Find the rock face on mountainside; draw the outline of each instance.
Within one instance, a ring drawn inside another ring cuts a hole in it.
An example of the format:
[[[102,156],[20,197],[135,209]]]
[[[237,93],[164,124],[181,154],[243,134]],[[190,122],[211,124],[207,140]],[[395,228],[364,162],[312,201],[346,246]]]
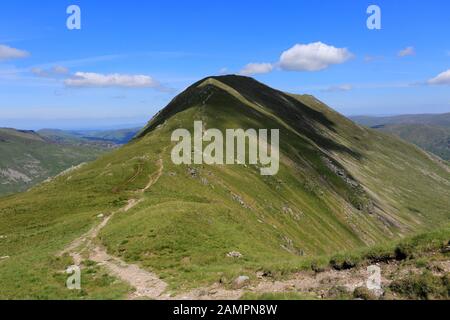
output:
[[[191,86],[154,117],[132,142],[94,162],[27,193],[0,201],[0,234],[8,235],[8,245],[0,244],[0,255],[11,255],[9,260],[0,264],[0,275],[15,272],[15,276],[28,273],[20,264],[38,249],[39,255],[34,262],[44,265],[34,271],[33,279],[45,278],[42,269],[54,270],[44,261],[98,223],[98,214],[118,212],[102,226],[98,239],[111,255],[156,273],[173,287],[188,287],[227,278],[230,282],[250,270],[278,270],[285,266],[295,266],[301,259],[355,249],[395,239],[414,232],[433,228],[450,221],[450,169],[418,148],[388,135],[358,126],[311,96],[289,94],[268,87],[250,78],[237,76],[223,76],[204,79]],[[275,176],[262,176],[258,165],[209,165],[203,164],[175,165],[171,158],[171,151],[175,144],[170,137],[175,130],[184,128],[193,133],[194,121],[201,121],[206,129],[216,128],[223,132],[227,129],[279,129],[280,168]],[[64,291],[55,279],[47,291],[64,295]],[[120,292],[123,288],[116,285],[102,290]],[[231,252],[239,252],[241,258],[232,259],[226,255]],[[96,282],[88,277],[88,286]],[[21,255],[14,257],[13,249]]]

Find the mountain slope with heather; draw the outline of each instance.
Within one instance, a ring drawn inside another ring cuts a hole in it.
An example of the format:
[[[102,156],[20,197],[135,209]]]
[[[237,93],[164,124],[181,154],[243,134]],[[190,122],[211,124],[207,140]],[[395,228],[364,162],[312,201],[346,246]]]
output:
[[[250,78],[234,76],[209,77],[191,86],[154,117],[132,142],[79,169],[60,176],[50,183],[42,185],[25,194],[4,198],[0,202],[0,256],[7,256],[0,263],[0,279],[4,288],[0,297],[15,298],[31,297],[36,298],[125,298],[133,288],[140,292],[128,272],[140,268],[140,273],[154,280],[154,285],[166,292],[181,292],[218,282],[227,287],[237,275],[248,274],[251,281],[256,281],[256,272],[287,274],[296,270],[307,261],[344,251],[356,250],[389,242],[411,234],[444,226],[450,219],[450,170],[448,166],[416,147],[391,136],[356,125],[311,96],[288,94],[268,87]],[[201,120],[206,128],[229,129],[280,129],[280,170],[276,176],[261,176],[258,165],[174,165],[171,160],[171,133],[180,127],[192,131],[195,120]],[[64,288],[64,268],[73,263],[80,264],[86,271],[82,293],[70,292]],[[127,269],[114,268],[114,260],[120,265],[129,264]]]

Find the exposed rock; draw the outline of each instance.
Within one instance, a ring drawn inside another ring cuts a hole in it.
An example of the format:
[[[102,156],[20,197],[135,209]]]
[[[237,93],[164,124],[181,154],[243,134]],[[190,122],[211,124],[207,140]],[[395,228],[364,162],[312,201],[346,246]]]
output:
[[[450,246],[448,246],[444,248],[440,251],[443,253],[450,253]]]
[[[233,287],[236,289],[240,289],[248,285],[250,281],[250,278],[247,276],[240,276],[234,280],[233,283]]]
[[[47,178],[43,183],[49,183],[53,181],[53,180],[57,178],[62,177],[70,173],[74,172],[79,169],[83,167],[88,164],[85,162],[81,163],[79,165],[73,166],[63,171],[55,176]]]
[[[287,206],[283,206],[282,211],[287,214],[293,214],[293,210],[291,208]]]
[[[291,253],[299,256],[303,256],[304,255],[304,251],[300,249],[297,248],[294,244],[293,240],[286,236],[281,237],[286,244],[280,244],[281,248]]]
[[[350,178],[344,169],[340,168],[335,164],[333,162],[330,158],[322,157],[322,159],[328,168],[340,177],[348,184],[354,188],[359,187],[359,183],[354,180]]]
[[[28,183],[32,181],[32,178],[22,173],[11,168],[8,168],[4,169],[0,169],[0,175],[4,177],[6,179],[12,182],[17,182],[21,181],[25,183]]]
[[[96,217],[99,218],[101,218],[99,219],[104,218],[104,214],[100,214]]]
[[[289,238],[287,236],[283,236],[284,241],[286,242],[288,246],[293,247],[293,241]]]
[[[227,255],[227,257],[234,258],[240,258],[244,256],[239,252],[235,251],[231,251],[233,252],[229,252]]]
[[[294,210],[287,205],[284,205],[282,208],[283,213],[288,214],[294,218],[294,220],[298,220],[297,221],[301,220],[301,216],[304,214],[301,212],[294,212]]]
[[[241,206],[245,208],[250,209],[250,207],[246,205],[246,204],[240,196],[236,194],[232,193],[231,193],[233,200],[239,202]]]
[[[198,175],[198,170],[194,168],[190,167],[187,168],[188,172],[192,178],[196,178]]]

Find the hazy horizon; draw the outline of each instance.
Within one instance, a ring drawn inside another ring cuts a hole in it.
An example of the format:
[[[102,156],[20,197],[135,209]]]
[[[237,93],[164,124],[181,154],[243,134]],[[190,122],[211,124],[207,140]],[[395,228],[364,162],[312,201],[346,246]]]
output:
[[[114,130],[135,128],[144,127],[151,119],[154,115],[144,116],[138,116],[125,119],[121,117],[113,118],[103,118],[55,119],[39,119],[39,120],[27,118],[19,119],[0,119],[0,128],[9,128],[21,130],[31,130],[36,131],[44,129],[75,130]],[[425,115],[430,114],[437,115],[450,113],[450,112],[445,112],[443,113],[416,113],[394,114],[345,114],[343,115],[349,118],[356,117],[392,117],[410,115]]]

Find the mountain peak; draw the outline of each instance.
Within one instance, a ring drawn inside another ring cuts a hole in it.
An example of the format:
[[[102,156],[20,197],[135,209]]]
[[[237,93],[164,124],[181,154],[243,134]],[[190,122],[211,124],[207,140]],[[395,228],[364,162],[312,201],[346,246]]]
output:
[[[221,82],[226,83],[232,80],[235,81],[247,81],[259,83],[257,80],[251,77],[234,74],[225,74],[227,75],[222,75],[210,76],[206,77],[196,83],[202,83],[209,80],[216,80]]]
[[[270,87],[250,77],[235,75],[224,75],[207,77],[195,83],[173,99],[164,109],[159,112],[137,136],[137,138],[144,136],[177,114],[192,108],[202,108],[202,111],[213,107],[213,110],[226,109],[235,116],[242,117],[250,110],[253,114],[257,113],[262,117],[268,117],[275,120],[279,126],[286,126],[295,131],[300,132],[320,145],[329,140],[320,133],[320,127],[333,131],[335,124],[325,114],[333,111],[314,98],[289,94]],[[229,107],[236,104],[240,107]],[[333,145],[330,141],[326,146]]]

